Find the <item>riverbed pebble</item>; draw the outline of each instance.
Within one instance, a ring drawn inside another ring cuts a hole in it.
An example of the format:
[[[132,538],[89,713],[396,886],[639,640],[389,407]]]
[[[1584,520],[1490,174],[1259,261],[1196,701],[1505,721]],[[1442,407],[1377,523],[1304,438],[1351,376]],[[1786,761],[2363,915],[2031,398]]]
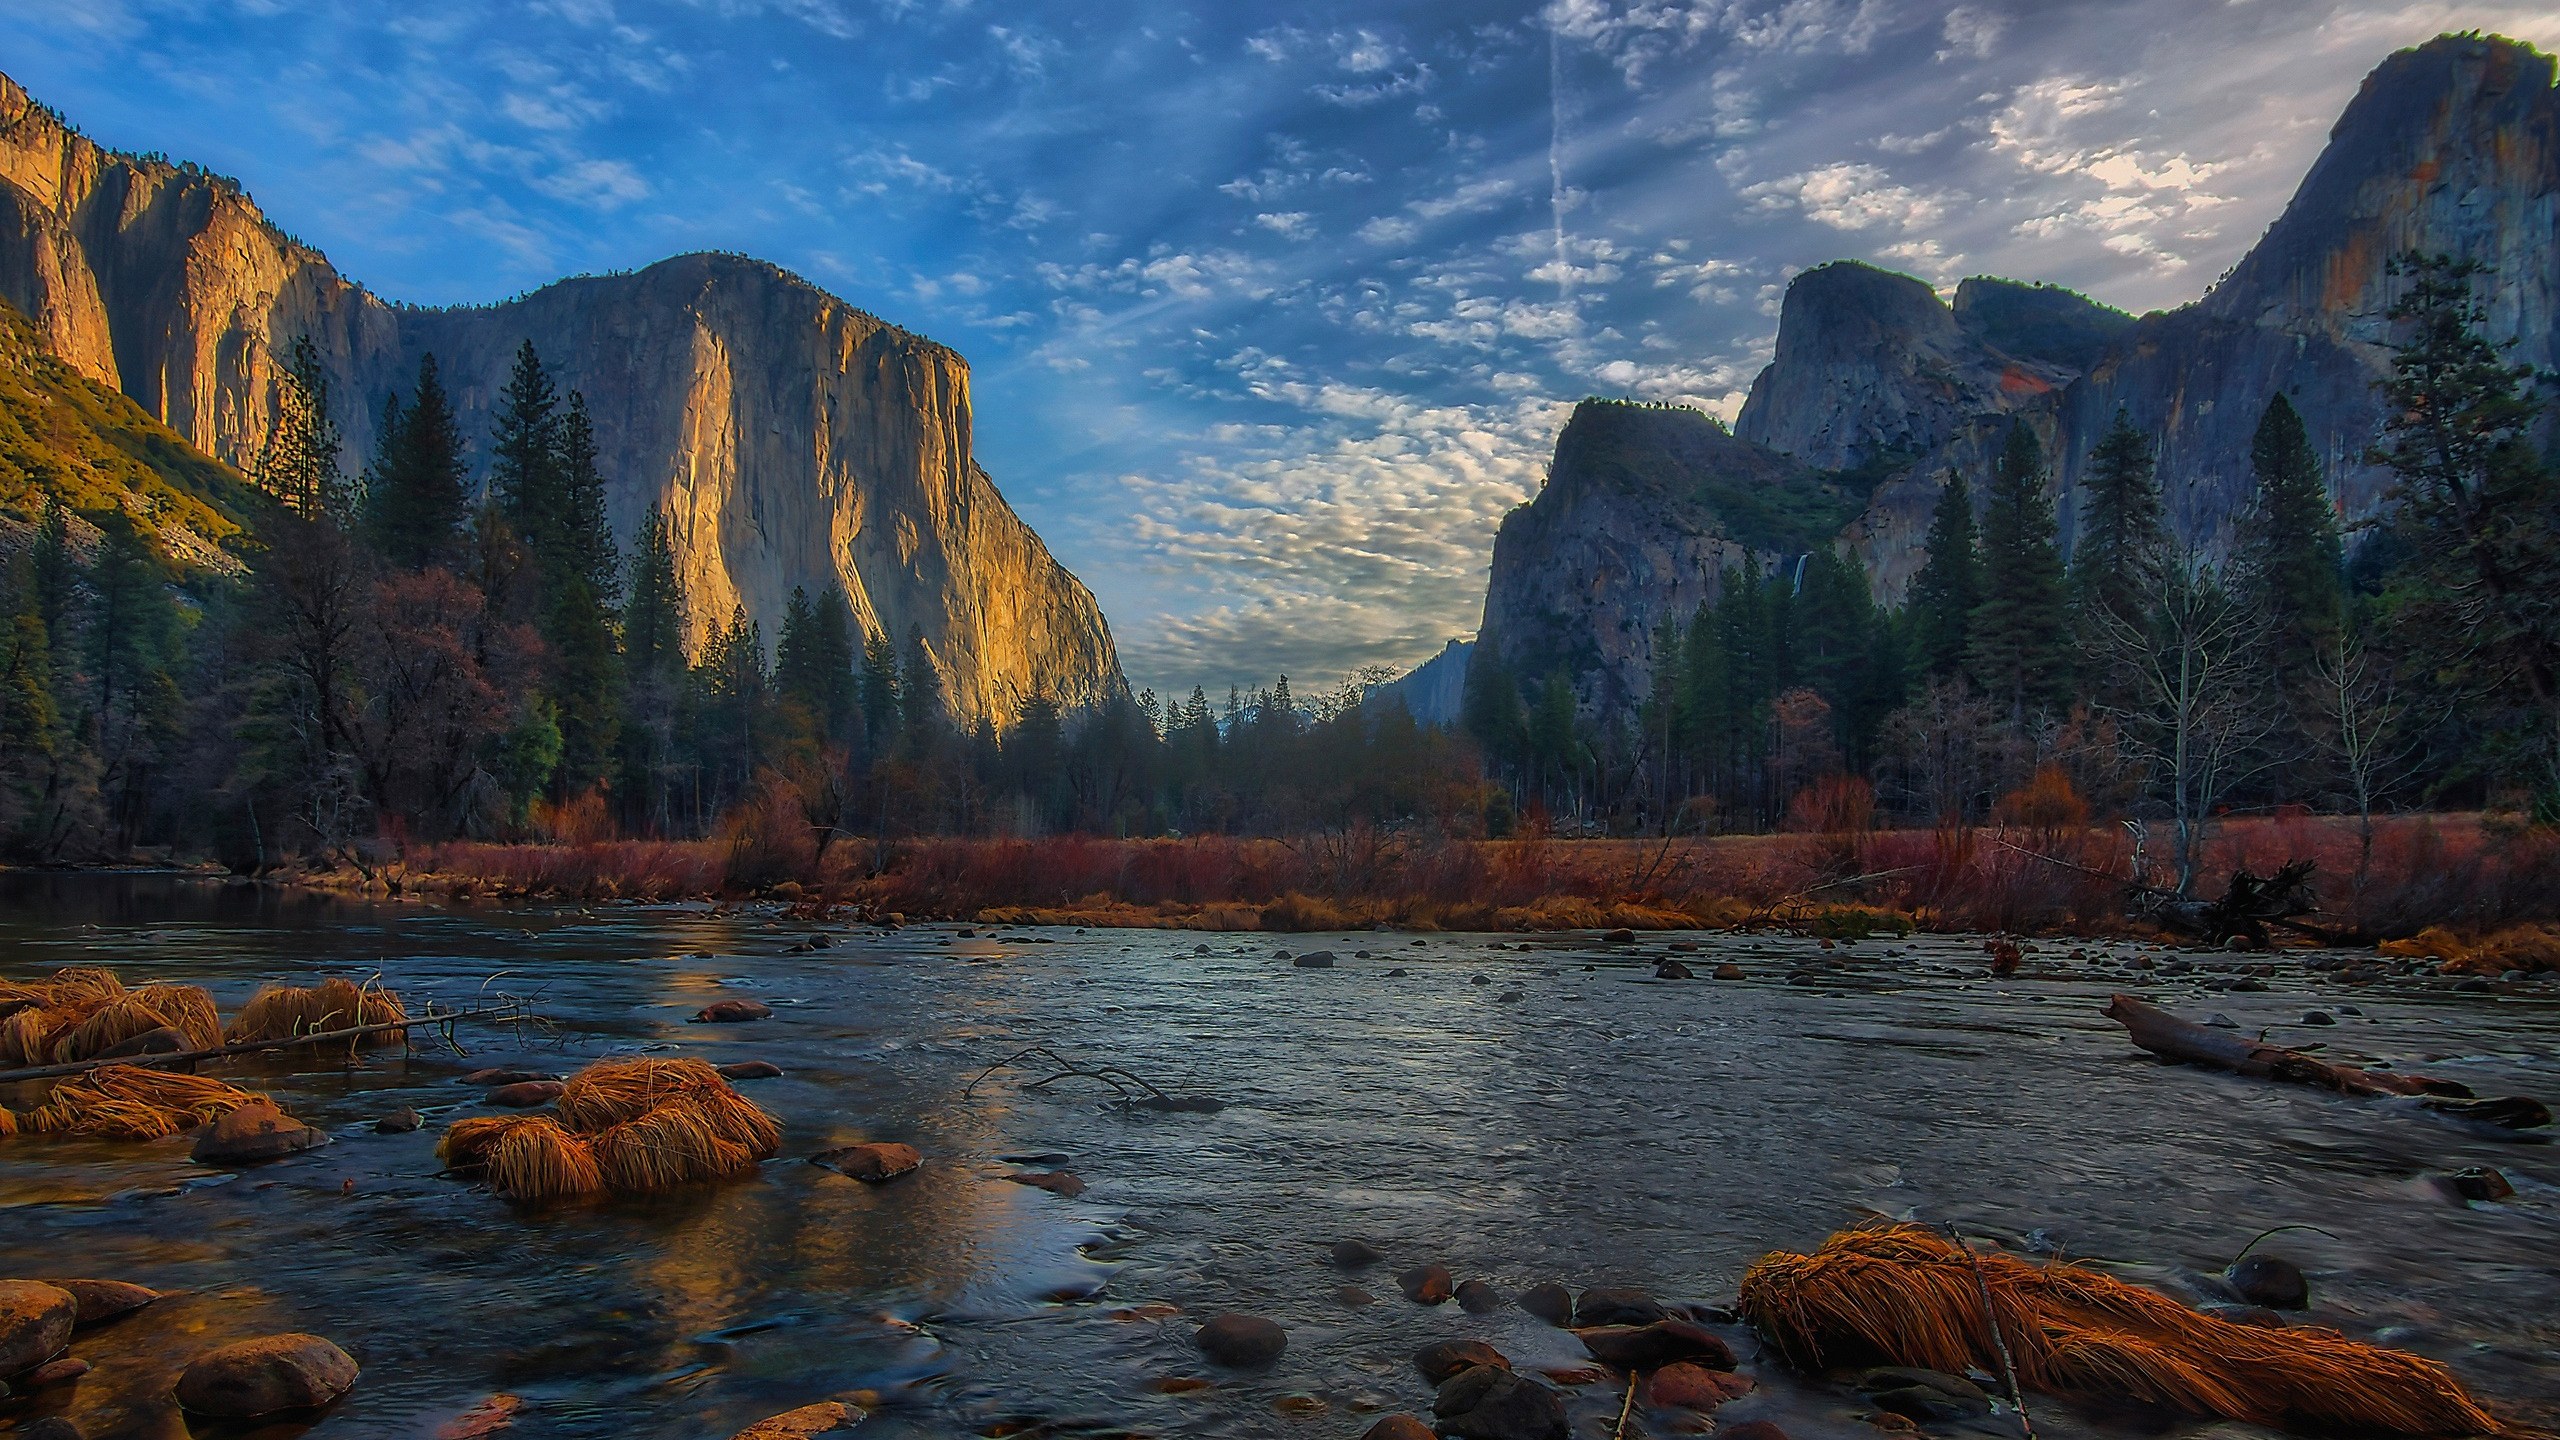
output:
[[[1433,1404],[1440,1434],[1453,1440],[1565,1440],[1570,1433],[1561,1396],[1547,1386],[1495,1366],[1475,1366],[1441,1384]]]
[[[281,1111],[272,1101],[260,1097],[242,1105],[201,1131],[190,1157],[198,1164],[244,1163],[274,1159],[327,1144],[330,1138],[325,1132],[306,1125]]]
[[[565,1085],[558,1081],[541,1080],[521,1082],[500,1087],[487,1093],[483,1098],[484,1103],[501,1108],[530,1108],[551,1103],[559,1098],[565,1091]]]
[[[75,1325],[88,1325],[142,1308],[161,1298],[160,1292],[137,1284],[119,1281],[81,1278],[69,1279],[47,1278],[40,1283],[65,1291],[73,1297],[76,1305]]]
[[[1502,1308],[1505,1298],[1493,1285],[1481,1279],[1471,1279],[1457,1284],[1454,1295],[1462,1310],[1470,1314],[1490,1314]]]
[[[1680,961],[1666,958],[1657,963],[1654,978],[1668,980],[1685,980],[1695,978],[1693,971]]]
[[[1409,1268],[1398,1276],[1398,1285],[1408,1299],[1420,1304],[1437,1306],[1451,1299],[1454,1293],[1453,1277],[1446,1267],[1437,1262]]]
[[[360,1374],[356,1362],[329,1340],[306,1333],[286,1333],[226,1345],[198,1357],[185,1368],[174,1391],[182,1408],[208,1416],[245,1418],[326,1405],[351,1389]]]
[[[49,1362],[26,1374],[18,1383],[21,1389],[31,1390],[76,1380],[90,1373],[92,1365],[84,1359],[66,1356]]]
[[[1531,1287],[1523,1292],[1517,1302],[1521,1309],[1557,1328],[1570,1326],[1573,1316],[1572,1293],[1561,1283],[1545,1282]]]
[[[1331,951],[1314,951],[1296,956],[1293,963],[1296,968],[1334,968],[1336,964],[1336,956]]]
[[[1195,1343],[1210,1360],[1236,1369],[1268,1365],[1286,1350],[1288,1336],[1281,1326],[1265,1318],[1230,1312],[1211,1317],[1195,1334]]]
[[[2272,1255],[2252,1255],[2235,1262],[2225,1272],[2225,1279],[2239,1295],[2251,1303],[2276,1309],[2300,1311],[2309,1308],[2308,1281],[2301,1269],[2291,1261]]]
[[[413,1108],[403,1107],[378,1118],[373,1127],[377,1133],[392,1134],[409,1133],[420,1129],[424,1123],[424,1117]]]
[[[1414,1354],[1414,1363],[1426,1381],[1436,1386],[1470,1368],[1487,1365],[1509,1370],[1510,1363],[1507,1357],[1486,1342],[1472,1340],[1440,1341],[1421,1349]]]
[[[0,1280],[0,1375],[15,1375],[60,1354],[67,1344],[79,1308],[74,1294],[51,1285],[32,1281]]]
[[[802,1407],[759,1421],[733,1436],[731,1440],[796,1440],[850,1428],[865,1418],[862,1412],[841,1402],[828,1401]]]
[[[1398,1413],[1382,1417],[1363,1433],[1361,1440],[1438,1440],[1433,1431],[1413,1415]]]
[[[870,1142],[831,1150],[812,1157],[812,1162],[859,1180],[876,1183],[902,1176],[921,1167],[921,1154],[913,1147],[899,1142]]]
[[[1722,981],[1742,980],[1747,978],[1746,972],[1737,964],[1727,962],[1719,965],[1713,973],[1713,978]]]
[[[1692,1363],[1681,1362],[1660,1367],[1645,1381],[1644,1398],[1650,1407],[1669,1409],[1709,1410],[1750,1393],[1757,1384],[1748,1376],[1706,1368]]]
[[[1381,1253],[1366,1243],[1356,1239],[1346,1239],[1335,1243],[1329,1248],[1328,1254],[1333,1263],[1344,1268],[1355,1269],[1375,1264],[1384,1258]]]
[[[1642,1290],[1614,1287],[1594,1287],[1584,1291],[1574,1306],[1573,1322],[1578,1327],[1647,1325],[1670,1318],[1664,1308]]]
[[[1728,1344],[1715,1333],[1685,1321],[1666,1320],[1643,1326],[1605,1326],[1580,1329],[1576,1332],[1595,1359],[1622,1371],[1647,1371],[1678,1362],[1689,1362],[1720,1370],[1732,1370],[1736,1362]]]
[[[1043,1190],[1068,1199],[1080,1197],[1087,1189],[1087,1184],[1071,1172],[1061,1170],[1045,1172],[1015,1172],[1004,1177],[1015,1183]]]
[[[736,1081],[760,1079],[781,1078],[785,1073],[782,1068],[770,1061],[758,1060],[749,1060],[725,1064],[715,1067],[718,1074],[725,1080]]]
[[[692,1016],[692,1023],[738,1023],[764,1020],[775,1014],[771,1007],[761,1002],[749,1000],[721,1000],[705,1007]]]

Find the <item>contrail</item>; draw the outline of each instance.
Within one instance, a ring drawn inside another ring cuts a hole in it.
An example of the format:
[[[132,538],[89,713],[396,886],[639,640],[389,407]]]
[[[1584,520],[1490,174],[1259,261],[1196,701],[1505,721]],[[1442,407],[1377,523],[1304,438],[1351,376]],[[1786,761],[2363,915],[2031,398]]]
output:
[[[1570,296],[1571,268],[1568,260],[1565,227],[1565,187],[1562,177],[1562,153],[1564,122],[1560,27],[1551,8],[1547,15],[1550,44],[1550,93],[1551,131],[1548,157],[1551,181],[1552,240],[1560,299]]]

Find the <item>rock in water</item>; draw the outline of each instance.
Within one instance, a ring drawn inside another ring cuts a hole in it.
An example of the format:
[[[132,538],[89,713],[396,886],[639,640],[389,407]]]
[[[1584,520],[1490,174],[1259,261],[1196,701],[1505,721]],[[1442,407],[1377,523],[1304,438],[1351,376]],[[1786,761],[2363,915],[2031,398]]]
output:
[[[1439,1440],[1434,1432],[1415,1416],[1399,1413],[1382,1417],[1363,1433],[1361,1440]]]
[[[404,1107],[378,1118],[373,1126],[377,1133],[394,1134],[414,1132],[424,1125],[424,1117],[413,1108]]]
[[[1713,978],[1720,981],[1743,980],[1747,978],[1746,972],[1737,964],[1727,962],[1719,965],[1713,973]]]
[[[1558,1328],[1569,1327],[1573,1318],[1573,1303],[1570,1291],[1563,1284],[1548,1282],[1533,1286],[1521,1294],[1518,1303],[1521,1309]]]
[[[47,1279],[41,1282],[73,1295],[77,1307],[76,1324],[87,1325],[139,1309],[161,1298],[160,1292],[140,1285],[117,1281],[92,1279]]]
[[[1044,1190],[1068,1199],[1080,1197],[1087,1189],[1086,1183],[1070,1171],[1018,1172],[1005,1177],[1012,1182]]]
[[[330,1136],[285,1114],[270,1101],[261,1097],[241,1106],[202,1130],[191,1154],[197,1164],[236,1164],[274,1159],[327,1144]]]
[[[854,1427],[865,1417],[862,1412],[841,1402],[829,1401],[802,1407],[762,1420],[733,1436],[731,1440],[796,1440]]]
[[[749,1000],[722,1000],[705,1007],[692,1016],[692,1023],[738,1023],[764,1020],[775,1014],[771,1007],[761,1002]]]
[[[1331,1246],[1328,1253],[1334,1264],[1346,1268],[1362,1268],[1376,1263],[1384,1258],[1382,1254],[1360,1240],[1342,1240]]]
[[[1677,960],[1667,958],[1657,962],[1654,978],[1668,980],[1685,980],[1695,978],[1694,973],[1688,966]]]
[[[31,1390],[76,1380],[88,1374],[93,1368],[88,1361],[74,1357],[66,1357],[48,1362],[25,1374],[18,1383],[22,1388]]]
[[[1454,1295],[1462,1310],[1470,1314],[1491,1314],[1502,1308],[1505,1299],[1495,1287],[1482,1279],[1471,1279],[1457,1284]]]
[[[1417,1368],[1427,1382],[1436,1386],[1471,1368],[1484,1365],[1509,1370],[1510,1361],[1492,1346],[1480,1341],[1463,1340],[1438,1342],[1416,1352],[1414,1359]]]
[[[1288,1343],[1285,1329],[1268,1319],[1235,1313],[1223,1313],[1208,1319],[1195,1334],[1195,1342],[1206,1356],[1217,1363],[1235,1368],[1250,1368],[1268,1365],[1284,1352]]]
[[[552,1103],[564,1093],[566,1088],[563,1082],[546,1080],[520,1082],[500,1087],[483,1096],[483,1102],[489,1105],[504,1108],[530,1108]]]
[[[493,1067],[474,1071],[458,1078],[457,1083],[483,1089],[489,1089],[527,1082],[557,1080],[561,1078],[558,1074],[511,1067]]]
[[[1732,1370],[1736,1362],[1727,1343],[1713,1332],[1685,1321],[1667,1320],[1644,1326],[1606,1326],[1580,1329],[1576,1332],[1592,1355],[1613,1368],[1628,1372],[1650,1371],[1669,1364],[1687,1362],[1718,1370]]]
[[[1788,1433],[1773,1422],[1762,1420],[1749,1420],[1716,1426],[1714,1433],[1718,1440],[1792,1440]]]
[[[1336,964],[1336,957],[1331,951],[1317,951],[1298,955],[1293,962],[1296,968],[1334,968]]]
[[[188,1365],[177,1383],[176,1397],[183,1408],[207,1416],[245,1418],[327,1405],[351,1388],[359,1376],[357,1364],[330,1341],[310,1334],[290,1333],[235,1343],[202,1355]]]
[[[1629,1288],[1599,1287],[1585,1290],[1574,1307],[1573,1323],[1579,1327],[1612,1326],[1643,1326],[1670,1318],[1664,1308],[1643,1291]]]
[[[1644,1403],[1657,1408],[1674,1408],[1707,1411],[1751,1392],[1757,1385],[1750,1377],[1682,1362],[1659,1367],[1645,1382]]]
[[[49,1360],[66,1349],[80,1306],[74,1294],[49,1284],[30,1281],[0,1281],[0,1376],[13,1375]]]
[[[522,1397],[504,1392],[490,1395],[437,1430],[433,1440],[479,1440],[512,1427],[517,1416],[526,1406]]]
[[[782,1068],[772,1062],[760,1060],[750,1060],[716,1066],[717,1073],[725,1080],[736,1081],[782,1077],[785,1073]]]
[[[835,1170],[852,1178],[875,1183],[897,1178],[916,1170],[921,1164],[920,1152],[910,1145],[894,1142],[876,1142],[855,1145],[825,1152],[812,1157],[810,1162]]]
[[[1451,1274],[1444,1265],[1434,1263],[1410,1268],[1398,1276],[1398,1284],[1407,1298],[1419,1304],[1438,1305],[1453,1297],[1454,1288]]]
[[[1440,1434],[1453,1440],[1567,1440],[1569,1430],[1563,1402],[1554,1390],[1501,1368],[1477,1365],[1440,1385],[1433,1404]]]
[[[2269,1255],[2255,1255],[2236,1262],[2225,1271],[2225,1280],[2249,1303],[2276,1309],[2300,1311],[2308,1308],[2309,1296],[2307,1279],[2298,1266],[2282,1258]]]
[[[1992,1408],[1990,1397],[1970,1381],[1952,1374],[1913,1367],[1882,1367],[1865,1372],[1857,1379],[1857,1386],[1880,1409],[1925,1424],[1963,1421],[1988,1416]]]

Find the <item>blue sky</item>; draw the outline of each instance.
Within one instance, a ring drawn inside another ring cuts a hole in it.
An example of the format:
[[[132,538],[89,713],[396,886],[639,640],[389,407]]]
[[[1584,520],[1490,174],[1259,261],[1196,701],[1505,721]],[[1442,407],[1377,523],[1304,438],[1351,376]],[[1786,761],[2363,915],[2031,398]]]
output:
[[[2448,29],[2485,28],[2560,47],[2560,15],[2537,3],[2359,3],[2355,0],[1581,0],[1269,5],[952,0],[393,0],[0,0],[0,66],[106,144],[191,158],[241,178],[271,216],[383,296],[424,304],[490,300],[575,272],[634,267],[689,249],[761,255],[972,359],[982,461],[1014,504],[1103,601],[1134,683],[1168,689],[1290,676],[1303,692],[1361,666],[1414,664],[1475,627],[1494,525],[1534,491],[1570,400],[1589,393],[1683,400],[1729,415],[1769,352],[1784,281],[1802,267],[1854,255],[1948,284],[1970,272],[2065,282],[2132,311],[2192,300],[2274,219],[2362,75],[2391,50]]]

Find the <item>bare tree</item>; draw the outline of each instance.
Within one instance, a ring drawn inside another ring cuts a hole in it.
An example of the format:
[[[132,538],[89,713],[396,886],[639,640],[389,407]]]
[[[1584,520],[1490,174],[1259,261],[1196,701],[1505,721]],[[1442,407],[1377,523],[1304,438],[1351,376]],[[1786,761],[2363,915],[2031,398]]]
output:
[[[2412,723],[2416,705],[2400,687],[2397,667],[2374,649],[2364,629],[2342,632],[2315,656],[2313,702],[2327,723],[2316,737],[2335,766],[2338,779],[2358,818],[2359,858],[2354,887],[2361,921],[2362,898],[2371,867],[2375,809],[2415,768],[2424,753],[2424,725]]]
[[[1943,829],[1961,827],[1977,814],[1991,785],[1999,748],[1998,717],[1989,700],[1959,679],[1935,680],[1888,720],[1883,739],[1900,777],[1902,803],[1926,811],[1933,825]]]
[[[2099,636],[2124,678],[2124,690],[2113,706],[2129,753],[2147,772],[2153,792],[2167,807],[2176,847],[2178,894],[2192,893],[2213,814],[2236,787],[2275,765],[2282,757],[2271,746],[2286,713],[2262,663],[2270,622],[2226,588],[2212,564],[2192,554],[2165,563],[2149,601],[2135,617],[2102,610],[2093,615]]]

